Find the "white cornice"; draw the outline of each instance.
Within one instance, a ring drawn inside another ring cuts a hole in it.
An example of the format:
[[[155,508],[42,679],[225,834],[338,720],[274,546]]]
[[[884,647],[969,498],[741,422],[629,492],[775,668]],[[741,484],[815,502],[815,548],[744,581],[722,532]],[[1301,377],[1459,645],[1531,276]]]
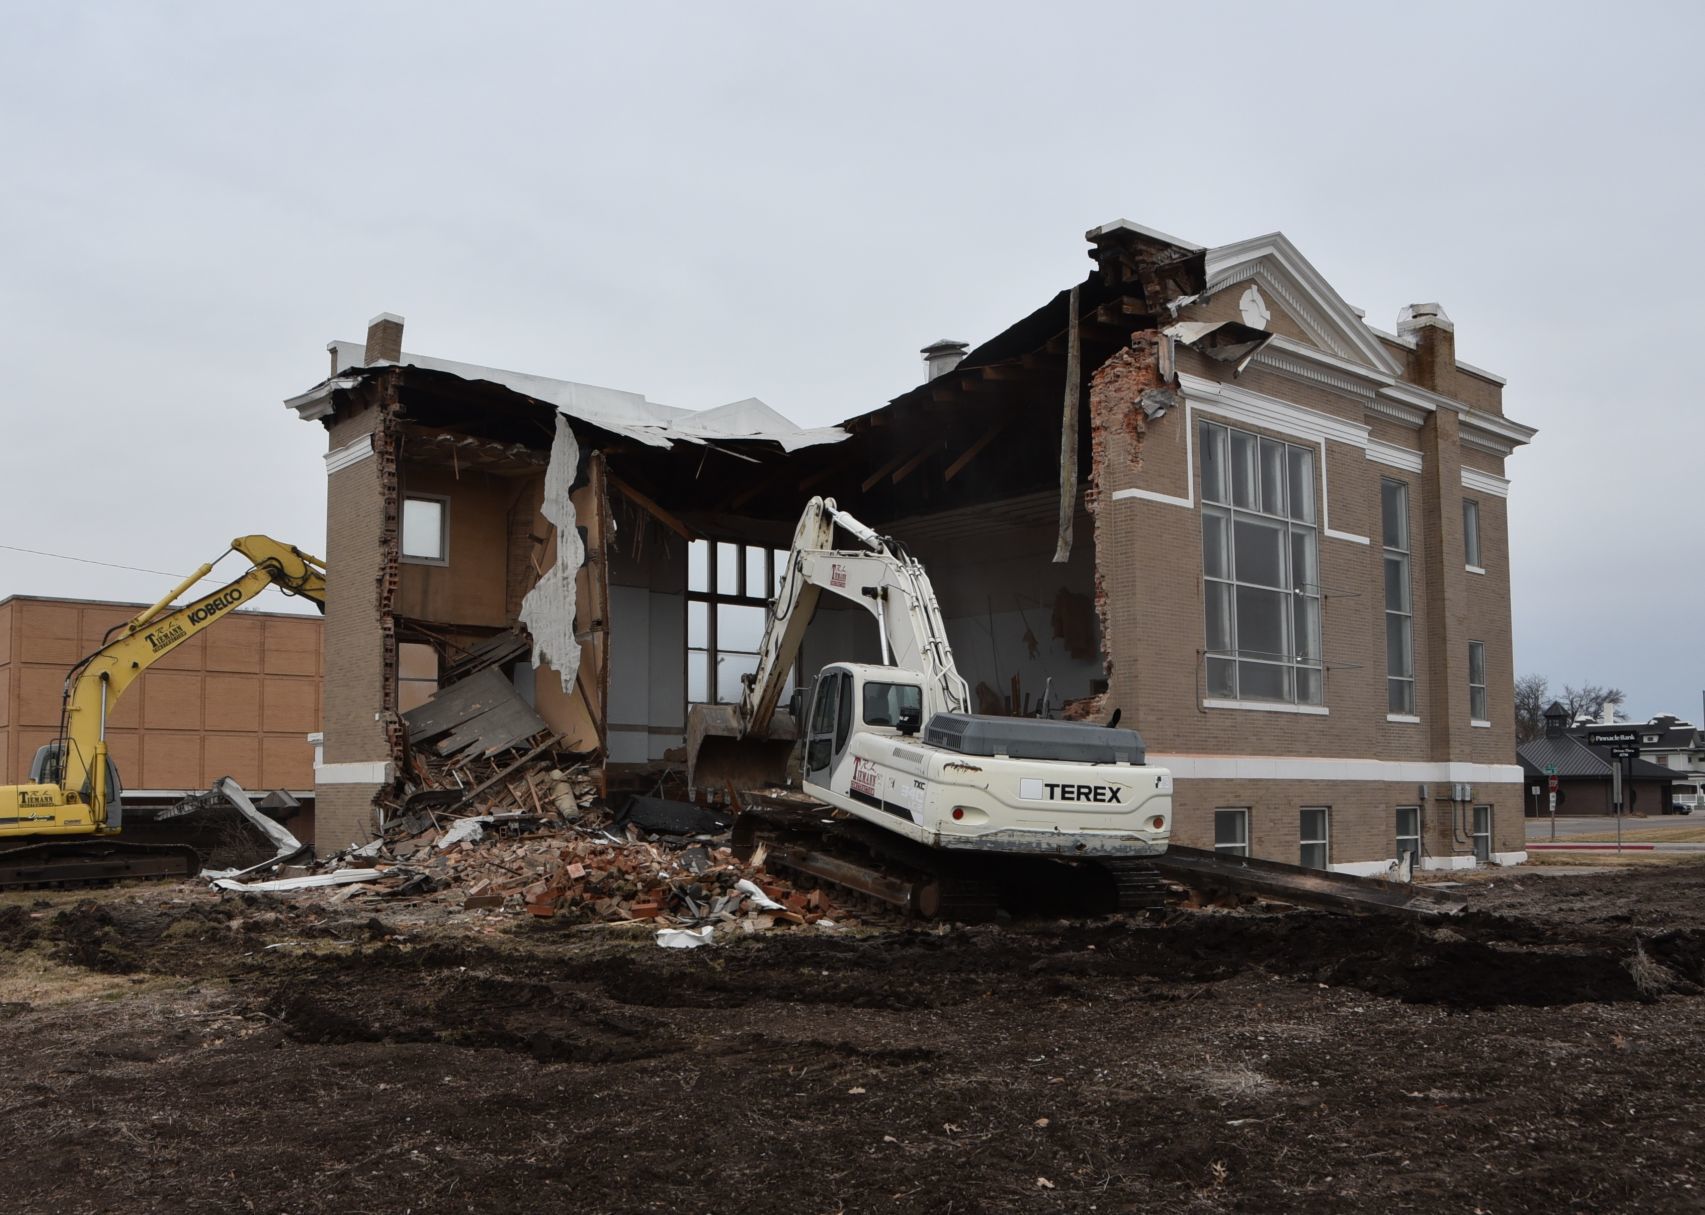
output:
[[[1423,425],[1429,412],[1425,410],[1382,398],[1376,398],[1368,404],[1368,411],[1395,421],[1408,427],[1418,429]]]
[[[342,447],[328,451],[324,457],[328,476],[331,474],[360,462],[373,454],[371,434],[363,434]]]
[[[283,401],[286,407],[297,412],[303,421],[317,421],[333,412],[333,395],[337,390],[353,388],[360,382],[359,377],[339,377],[329,379],[304,393]]]
[[[1498,475],[1463,466],[1461,470],[1461,479],[1464,487],[1499,498],[1508,498],[1510,483],[1509,479]]]
[[[1461,445],[1467,448],[1506,458],[1514,452],[1515,444],[1505,440],[1482,435],[1477,432],[1464,431],[1460,437]]]
[[[1369,430],[1366,426],[1235,386],[1180,372],[1179,380],[1186,397],[1201,411],[1220,414],[1280,433],[1319,442],[1328,440],[1362,448],[1367,446]]]
[[[1415,473],[1422,471],[1423,459],[1421,452],[1369,438],[1366,453],[1369,460],[1402,470]]]

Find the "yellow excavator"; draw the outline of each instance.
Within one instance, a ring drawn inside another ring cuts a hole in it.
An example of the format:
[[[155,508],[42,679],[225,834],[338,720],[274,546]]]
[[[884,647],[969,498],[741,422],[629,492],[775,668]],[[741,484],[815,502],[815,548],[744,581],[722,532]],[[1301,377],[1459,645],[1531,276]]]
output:
[[[127,877],[167,878],[192,876],[200,867],[199,855],[188,846],[120,842],[122,784],[105,742],[108,715],[118,698],[147,668],[270,586],[310,599],[324,611],[326,565],[322,560],[266,536],[254,535],[233,539],[229,550],[192,573],[156,604],[109,631],[101,646],[74,665],[66,678],[59,736],[36,751],[27,785],[0,786],[0,887],[112,880]],[[248,570],[220,589],[176,607],[175,603],[233,550],[252,562]]]

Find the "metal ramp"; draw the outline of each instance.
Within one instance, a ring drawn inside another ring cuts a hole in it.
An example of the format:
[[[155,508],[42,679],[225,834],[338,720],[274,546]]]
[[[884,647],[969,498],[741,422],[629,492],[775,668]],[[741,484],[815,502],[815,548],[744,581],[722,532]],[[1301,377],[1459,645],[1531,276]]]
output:
[[[1447,892],[1371,877],[1362,877],[1246,857],[1228,856],[1172,844],[1165,853],[1145,862],[1166,877],[1192,889],[1209,894],[1239,893],[1264,896],[1283,902],[1355,914],[1389,914],[1448,917],[1465,910],[1466,901]]]

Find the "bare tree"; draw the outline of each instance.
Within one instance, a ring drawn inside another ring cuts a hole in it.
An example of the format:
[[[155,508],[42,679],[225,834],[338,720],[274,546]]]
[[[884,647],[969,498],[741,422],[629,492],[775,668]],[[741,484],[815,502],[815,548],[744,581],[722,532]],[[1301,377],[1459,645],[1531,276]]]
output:
[[[1627,717],[1618,708],[1627,700],[1620,688],[1585,685],[1579,688],[1566,685],[1560,701],[1571,714],[1571,723],[1585,720],[1600,721],[1606,706],[1614,709],[1612,721],[1626,721]]]
[[[1522,676],[1516,680],[1515,689],[1516,742],[1519,747],[1544,735],[1544,712],[1551,701],[1547,677],[1535,674]]]

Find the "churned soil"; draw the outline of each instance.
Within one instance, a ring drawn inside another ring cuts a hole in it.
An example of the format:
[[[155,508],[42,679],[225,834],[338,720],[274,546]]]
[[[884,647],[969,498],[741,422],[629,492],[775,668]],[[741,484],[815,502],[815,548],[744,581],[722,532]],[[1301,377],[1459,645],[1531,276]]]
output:
[[[1698,1211],[1705,1208],[1705,865],[1607,875],[1519,872],[1468,887],[1469,913],[1440,925],[1280,910],[1175,912],[1158,919],[770,932],[687,952],[658,949],[648,935],[477,915],[427,921],[395,901],[375,912],[151,887],[0,901],[0,1134],[0,1199],[6,1211],[568,1212],[1395,1211]]]

